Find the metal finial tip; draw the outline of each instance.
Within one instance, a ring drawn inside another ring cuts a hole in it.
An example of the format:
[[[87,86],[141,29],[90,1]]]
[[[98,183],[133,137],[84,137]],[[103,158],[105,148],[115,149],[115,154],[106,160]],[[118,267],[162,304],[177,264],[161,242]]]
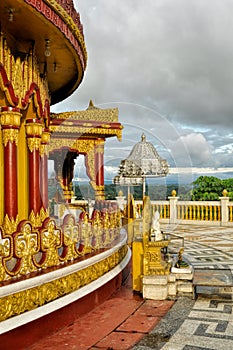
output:
[[[141,137],[141,140],[144,142],[146,139],[146,137],[144,133],[143,133]]]

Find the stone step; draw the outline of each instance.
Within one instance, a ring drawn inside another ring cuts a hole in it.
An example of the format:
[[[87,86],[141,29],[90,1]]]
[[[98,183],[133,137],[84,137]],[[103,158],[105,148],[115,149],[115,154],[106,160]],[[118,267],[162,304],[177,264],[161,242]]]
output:
[[[193,285],[194,283],[195,293],[197,295],[210,296],[219,296],[232,299],[233,295],[233,282],[232,273],[230,269],[213,269],[203,268],[201,269],[195,269],[194,272]]]

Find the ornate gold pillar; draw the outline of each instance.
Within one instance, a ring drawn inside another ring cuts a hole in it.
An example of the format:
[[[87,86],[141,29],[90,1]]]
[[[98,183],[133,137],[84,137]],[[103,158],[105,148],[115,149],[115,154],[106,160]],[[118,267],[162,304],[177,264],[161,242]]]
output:
[[[2,139],[4,149],[3,153],[4,163],[4,221],[5,229],[7,233],[13,233],[16,229],[18,222],[18,197],[17,174],[17,169],[18,165],[17,152],[18,138],[21,116],[20,109],[11,107],[1,107],[1,117]]]
[[[49,142],[50,138],[50,134],[49,131],[45,130],[42,133],[40,149],[40,155],[41,159],[40,164],[40,190],[42,202],[42,205],[45,210],[48,210],[48,151],[47,146]]]
[[[28,119],[26,122],[26,126],[27,142],[29,153],[28,157],[29,159],[29,207],[30,219],[35,226],[39,226],[40,222],[40,216],[39,218],[40,211],[42,207],[42,201],[40,187],[40,152],[42,132],[43,127],[42,123],[38,120],[32,119]]]
[[[105,198],[104,189],[104,140],[100,139],[96,141],[95,150],[95,177],[96,187],[95,192],[96,190],[95,196],[96,200],[103,199]]]

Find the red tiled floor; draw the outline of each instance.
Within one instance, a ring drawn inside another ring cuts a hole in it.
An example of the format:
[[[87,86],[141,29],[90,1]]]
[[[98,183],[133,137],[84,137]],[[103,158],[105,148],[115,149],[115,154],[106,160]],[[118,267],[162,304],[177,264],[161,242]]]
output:
[[[137,313],[148,316],[163,317],[172,306],[174,303],[174,301],[162,300],[164,301],[150,300],[146,300],[146,304],[145,302],[136,312]]]
[[[117,331],[130,332],[134,333],[137,332],[143,333],[147,333],[153,329],[155,325],[159,322],[160,318],[156,317],[145,317],[145,315],[135,314],[131,316],[130,316],[126,321],[117,328]]]
[[[161,301],[145,300],[141,297],[132,293],[130,278],[127,284],[120,289],[114,296],[90,312],[80,317],[77,316],[77,320],[72,324],[60,330],[60,331],[45,338],[28,348],[28,350],[87,350],[96,349],[107,350],[111,349],[118,350],[122,350],[131,349],[133,345],[137,343],[146,333],[150,332],[175,302],[169,301]]]
[[[132,333],[116,332],[112,332],[111,334],[106,337],[96,344],[96,348],[101,350],[105,349],[124,350],[131,349],[133,345],[134,345],[146,334],[140,333]]]

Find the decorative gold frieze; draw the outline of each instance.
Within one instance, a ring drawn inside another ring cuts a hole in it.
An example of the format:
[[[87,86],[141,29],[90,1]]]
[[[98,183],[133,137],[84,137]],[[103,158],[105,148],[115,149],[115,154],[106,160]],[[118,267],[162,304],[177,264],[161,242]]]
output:
[[[51,113],[51,118],[54,119],[61,119],[68,120],[66,119],[75,120],[92,121],[105,122],[109,123],[110,122],[118,122],[118,108],[105,109],[101,109],[96,107],[92,108],[88,108],[87,110],[80,111],[76,111],[59,113]]]
[[[48,217],[48,212],[42,208],[39,214],[35,215],[33,210],[30,215],[30,221],[19,221],[18,217],[14,220],[9,220],[8,216],[5,217],[4,224],[2,230],[6,236],[2,239],[0,230],[0,281],[8,280],[14,276],[24,275],[39,268],[55,267],[65,262],[71,261],[94,250],[105,247],[109,243],[113,242],[119,231],[121,220],[120,211],[117,215],[113,210],[103,216],[100,212],[94,219],[90,219],[87,212],[85,212],[82,219],[77,223],[72,215],[67,219],[67,215],[61,228],[57,227],[55,221]],[[63,212],[59,218],[64,217],[65,206],[62,205],[58,208],[63,208]]]
[[[0,298],[0,322],[10,317],[21,314],[26,311],[29,311],[70,293],[82,287],[99,278],[119,264],[123,260],[127,253],[127,246],[123,246],[109,257],[98,262],[88,267],[64,277],[59,278],[53,281],[40,285],[36,287],[21,291],[17,293]]]
[[[37,136],[41,137],[42,136],[43,126],[41,123],[27,123],[26,126],[26,132],[28,136]]]
[[[4,146],[6,147],[7,143],[9,142],[13,143],[14,141],[17,146],[18,144],[18,131],[17,129],[13,129],[9,128],[10,129],[3,129],[2,132],[2,141]]]
[[[65,126],[61,125],[57,126],[51,125],[50,124],[49,129],[52,133],[65,133],[80,134],[82,135],[87,134],[94,135],[92,134],[99,135],[108,135],[117,136],[120,140],[122,136],[122,127],[119,127],[119,129],[113,128],[102,128],[96,127],[96,128],[93,126],[88,128],[75,126],[69,127],[71,126]]]
[[[35,83],[39,93],[33,94],[38,117],[40,118],[42,117],[41,113],[42,109],[41,109],[37,100],[39,96],[42,106],[45,106],[45,101],[50,99],[48,87],[48,82],[46,77],[41,77],[39,65],[32,45],[25,59],[17,58],[12,54],[11,50],[8,45],[7,40],[3,37],[3,33],[0,33],[0,61],[4,68],[6,76],[6,79],[4,79],[2,74],[0,74],[0,89],[5,92],[7,100],[12,107],[18,105],[21,109],[25,108],[25,97],[27,92],[31,89],[32,83]]]
[[[20,126],[21,114],[17,112],[9,111],[4,111],[0,113],[1,117],[1,125],[8,126],[14,126],[18,127]]]

